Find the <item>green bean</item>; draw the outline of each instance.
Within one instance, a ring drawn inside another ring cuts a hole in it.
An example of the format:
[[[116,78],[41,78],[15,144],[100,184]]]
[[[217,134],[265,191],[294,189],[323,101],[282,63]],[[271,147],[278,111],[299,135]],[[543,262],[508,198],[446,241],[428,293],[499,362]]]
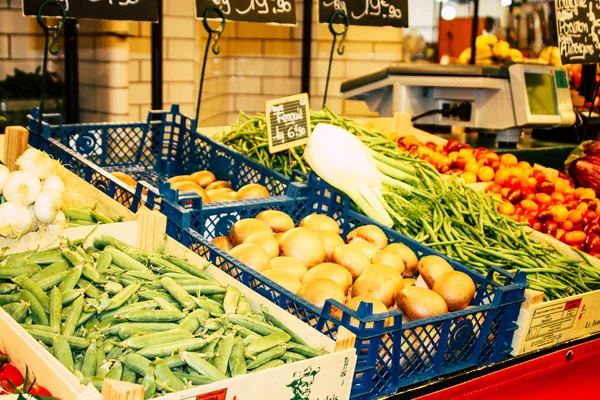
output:
[[[52,347],[53,354],[56,359],[60,362],[70,371],[74,371],[74,362],[72,353],[70,345],[64,337],[58,335],[53,338]]]

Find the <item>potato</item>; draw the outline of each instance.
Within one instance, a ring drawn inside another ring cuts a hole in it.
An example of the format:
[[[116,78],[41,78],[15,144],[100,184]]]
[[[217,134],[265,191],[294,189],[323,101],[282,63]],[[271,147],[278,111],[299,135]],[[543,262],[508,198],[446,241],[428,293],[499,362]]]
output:
[[[370,260],[363,251],[357,248],[350,247],[350,245],[345,245],[337,247],[332,254],[331,261],[342,266],[348,270],[352,276],[353,279],[357,279],[366,268],[371,265]]]
[[[216,181],[216,177],[213,173],[209,171],[204,170],[202,171],[198,171],[192,174],[191,175],[193,181],[202,187],[205,188],[209,185]]]
[[[228,189],[232,189],[230,182],[219,180],[211,183],[207,185],[205,189],[208,191],[209,190],[214,190],[226,188]]]
[[[258,198],[270,197],[269,191],[263,186],[259,184],[249,184],[242,187],[237,190],[236,199],[237,200],[253,199]]]
[[[339,225],[335,220],[328,216],[324,214],[312,214],[307,216],[301,220],[298,226],[308,228],[314,231],[326,231],[338,234],[340,230]]]
[[[432,290],[415,286],[411,286],[405,288],[397,294],[397,306],[412,320],[418,320],[444,314],[448,312],[448,308],[443,298],[438,294]]]
[[[289,256],[297,258],[305,264],[308,270],[324,261],[326,254],[324,245],[322,239],[314,232],[307,230],[294,230],[287,231],[284,235],[283,243],[281,249],[281,254],[284,256]]]
[[[270,258],[263,248],[256,244],[252,243],[247,243],[235,247],[230,251],[230,255],[258,272],[264,271],[270,268]]]
[[[369,242],[362,240],[355,240],[350,243],[347,246],[358,249],[364,252],[364,253],[367,257],[369,260],[379,251],[380,251],[378,247],[375,245]]]
[[[339,234],[328,231],[319,231],[315,232],[320,236],[324,243],[326,251],[326,256],[325,261],[330,262],[333,252],[337,247],[345,245],[345,242]]]
[[[451,271],[439,277],[433,286],[432,290],[440,295],[446,303],[449,311],[454,311],[461,310],[467,307],[474,298],[476,289],[474,282],[467,274],[459,271]]]
[[[241,244],[250,236],[257,233],[268,233],[272,235],[274,233],[269,226],[264,222],[260,220],[252,218],[248,218],[246,219],[242,219],[236,222],[232,227],[229,233],[229,237],[234,246]]]
[[[401,257],[404,263],[405,267],[404,277],[411,278],[415,275],[416,271],[417,271],[418,261],[416,254],[407,246],[401,243],[392,243],[385,247],[385,250],[393,251],[394,252]]]
[[[271,259],[279,256],[279,246],[276,240],[272,234],[267,232],[259,232],[249,236],[249,237],[245,239],[243,243],[253,243],[257,244],[262,247]]]
[[[281,211],[275,210],[266,210],[259,213],[255,218],[263,221],[270,226],[272,230],[276,233],[285,232],[294,228],[295,227],[293,219],[287,214]]]
[[[321,277],[330,279],[339,284],[345,293],[347,293],[349,288],[352,284],[353,281],[352,276],[349,271],[340,265],[333,263],[322,263],[313,267],[306,273],[302,279],[302,283],[305,283],[317,278],[321,278]]]
[[[262,272],[263,275],[296,295],[303,284],[294,276],[286,271],[273,269],[269,269]]]
[[[403,261],[401,257],[394,252],[389,250],[379,250],[371,259],[371,263],[375,264],[378,263],[390,266],[399,271],[400,274],[403,274],[405,270],[405,266]]]
[[[390,307],[395,303],[397,294],[403,287],[403,282],[401,274],[396,270],[389,266],[381,264],[373,264],[364,269],[362,273],[354,283],[351,290],[352,297],[361,296],[371,296],[381,301],[386,307]]]
[[[453,271],[452,267],[447,261],[442,258],[438,256],[432,255],[434,256],[425,256],[419,260],[417,269],[418,269],[420,275],[430,289],[434,286],[436,280],[441,276],[446,273]]]
[[[234,247],[229,238],[225,236],[220,236],[215,238],[210,242],[222,250],[226,252],[229,252]]]
[[[271,269],[281,270],[289,273],[296,277],[297,279],[302,280],[302,278],[307,272],[307,268],[303,262],[293,257],[282,256],[271,259]]]
[[[348,243],[355,241],[363,240],[375,245],[379,249],[385,248],[388,244],[388,239],[382,229],[374,225],[365,225],[351,231],[348,235],[346,239]]]
[[[338,284],[331,280],[326,278],[317,278],[302,285],[302,286],[298,292],[298,295],[319,308],[323,308],[326,300],[331,299],[335,300],[343,304],[345,296],[343,290]]]

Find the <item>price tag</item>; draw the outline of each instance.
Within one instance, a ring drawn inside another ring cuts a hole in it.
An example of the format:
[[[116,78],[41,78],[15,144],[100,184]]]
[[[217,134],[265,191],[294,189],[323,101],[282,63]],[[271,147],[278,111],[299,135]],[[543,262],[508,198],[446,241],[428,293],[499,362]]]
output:
[[[163,0],[58,0],[65,8],[67,17],[76,18],[140,21],[158,22],[158,2]],[[37,16],[39,8],[45,0],[23,0],[23,12],[24,16]],[[45,16],[59,16],[57,7],[49,6],[44,8],[44,12]]]
[[[408,27],[408,0],[319,0],[319,23],[329,23],[332,14],[337,11],[343,11],[348,17],[350,25],[379,26]]]
[[[265,104],[269,144],[269,152],[274,153],[288,149],[307,143],[310,133],[310,112],[308,94],[305,93],[297,95],[267,101]]]
[[[558,46],[560,51],[562,63],[565,64],[598,63],[600,60],[600,3],[596,0],[555,0],[558,41]]]
[[[203,18],[205,10],[210,7],[219,7],[225,16],[226,20],[252,22],[281,24],[296,25],[296,19],[295,0],[195,0],[196,8],[196,17],[200,19]]]

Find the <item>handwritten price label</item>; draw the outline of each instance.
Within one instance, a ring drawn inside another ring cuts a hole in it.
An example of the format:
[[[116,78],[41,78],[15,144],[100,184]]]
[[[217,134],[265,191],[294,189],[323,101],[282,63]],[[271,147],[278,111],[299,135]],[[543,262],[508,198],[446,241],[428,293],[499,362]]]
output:
[[[269,152],[274,153],[304,144],[308,142],[310,131],[310,111],[308,95],[305,93],[297,95],[268,101],[265,103],[268,135],[269,141]]]
[[[284,24],[295,25],[296,21],[295,0],[195,0],[196,6],[196,18],[203,18],[205,10],[210,7],[219,7],[227,20],[266,23]]]
[[[66,10],[67,17],[74,18],[121,20],[156,22],[158,21],[158,0],[58,0]],[[23,0],[23,14],[26,16],[37,16],[38,10],[44,0]],[[49,6],[44,8],[44,14],[47,16],[57,16],[58,14],[56,7]]]
[[[596,63],[600,61],[600,3],[596,0],[557,0],[555,3],[558,38],[558,47],[559,47],[563,64],[584,63]]]
[[[319,23],[328,23],[333,13],[337,11],[342,11],[348,16],[350,25],[379,26],[408,27],[408,0],[319,0]]]

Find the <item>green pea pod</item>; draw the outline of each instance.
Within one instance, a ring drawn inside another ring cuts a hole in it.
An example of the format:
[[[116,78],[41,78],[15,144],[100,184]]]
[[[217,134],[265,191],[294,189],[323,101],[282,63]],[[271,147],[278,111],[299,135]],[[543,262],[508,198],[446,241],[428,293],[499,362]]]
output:
[[[41,289],[37,283],[33,281],[29,278],[25,276],[21,276],[16,278],[13,278],[13,282],[20,286],[23,290],[28,291],[36,298],[43,307],[44,310],[49,310],[49,298],[47,294]]]
[[[179,328],[186,330],[192,333],[196,332],[204,323],[209,318],[209,314],[206,310],[202,309],[197,309],[185,317],[179,324]]]
[[[43,291],[47,291],[56,286],[60,283],[69,272],[70,271],[62,271],[42,280],[38,281],[37,282],[39,286]]]
[[[142,380],[142,384],[144,387],[144,399],[149,399],[155,396],[156,391],[156,387],[155,370],[154,366],[149,366],[146,370],[144,376]]]
[[[124,365],[121,380],[125,382],[133,383],[137,383],[137,374],[132,370],[125,366]]]
[[[19,302],[11,303],[3,305],[2,308],[15,320],[20,323],[25,321],[31,305],[27,302],[22,300]]]
[[[160,279],[160,283],[165,290],[174,298],[179,302],[184,309],[191,310],[197,307],[193,297],[171,278],[164,278],[164,277]]]
[[[117,361],[114,362],[107,375],[106,374],[106,379],[121,380],[121,379],[123,372],[123,366],[121,362],[117,360]]]
[[[245,375],[247,372],[246,364],[244,354],[244,345],[240,337],[235,337],[234,343],[228,363],[230,373],[232,377],[243,375]]]
[[[0,283],[0,294],[10,294],[16,290],[17,287],[18,286],[12,283]]]
[[[232,314],[236,313],[237,309],[237,305],[239,301],[241,294],[239,290],[234,286],[229,285],[226,289],[225,296],[223,302],[223,307],[226,314]]]
[[[95,375],[97,368],[97,355],[96,342],[92,341],[90,345],[86,350],[83,362],[82,369],[82,373],[84,377],[91,377]]]
[[[63,302],[62,295],[60,291],[56,286],[51,290],[50,299],[50,311],[49,324],[51,328],[58,332],[60,330],[62,322],[62,312]]]
[[[110,253],[102,252],[99,257],[96,261],[96,270],[101,273],[106,272],[106,271],[110,266],[112,261],[112,257]]]
[[[71,348],[66,340],[63,336],[58,335],[53,338],[52,349],[53,354],[55,358],[61,362],[71,373],[74,369],[74,362],[72,353]]]
[[[49,325],[48,316],[43,306],[39,301],[37,297],[28,290],[21,290],[20,295],[21,299],[29,304],[30,309],[32,318],[36,324],[45,325]],[[49,306],[49,299],[48,304]]]
[[[254,359],[247,362],[247,369],[252,370],[258,368],[272,360],[277,359],[283,356],[287,349],[285,345],[280,345],[258,354]]]
[[[65,277],[58,287],[62,293],[69,291],[74,289],[82,274],[83,268],[82,264],[77,266],[73,267]]]
[[[54,275],[68,270],[69,266],[66,260],[63,259],[52,264],[48,266],[42,270],[31,277],[31,279],[37,282],[49,277],[54,276]]]
[[[102,321],[110,319],[117,317],[123,318],[128,313],[133,311],[146,310],[151,310],[155,309],[158,305],[154,300],[149,300],[125,305],[121,307],[111,311],[105,311],[100,314],[99,319]],[[151,321],[139,321],[142,322],[153,322]]]
[[[123,305],[140,289],[141,285],[139,284],[135,284],[126,287],[120,292],[111,298],[110,304],[105,310],[108,311],[115,310]]]
[[[149,347],[193,338],[193,334],[187,330],[175,329],[176,330],[161,332],[157,332],[130,338],[122,342],[121,346],[133,349],[143,349]]]
[[[161,359],[157,359],[153,362],[155,370],[156,383],[158,387],[168,392],[176,392],[181,391],[186,389],[185,384],[178,378],[174,375],[166,363]]]
[[[137,352],[138,355],[149,358],[162,357],[166,357],[171,355],[180,350],[192,351],[196,351],[201,349],[207,344],[207,340],[202,338],[194,338],[160,345],[147,347]]]
[[[3,305],[20,301],[20,298],[18,294],[3,294],[5,295],[0,295],[0,305]]]
[[[73,303],[61,330],[61,334],[65,336],[73,336],[76,329],[79,324],[80,318],[82,313],[85,300],[83,296],[79,296]]]
[[[257,354],[268,350],[272,348],[286,343],[290,341],[291,337],[287,333],[283,332],[276,332],[269,335],[260,338],[254,341],[249,345],[245,348],[244,353],[247,358],[251,358]]]
[[[223,380],[228,379],[226,375],[203,358],[200,354],[191,352],[184,351],[182,354],[183,359],[189,367],[201,374],[207,376],[216,380]]]
[[[228,366],[229,359],[234,345],[234,338],[235,338],[233,333],[229,333],[218,342],[216,349],[216,356],[211,360],[211,364],[220,371],[224,374],[226,374]]]
[[[268,362],[259,367],[254,369],[251,371],[252,373],[261,371],[272,368],[278,367],[283,365],[286,363],[282,360],[280,359],[276,359]]]
[[[145,375],[148,368],[151,364],[150,360],[144,357],[134,353],[126,354],[121,361],[126,366],[132,370],[136,373],[140,375]]]

